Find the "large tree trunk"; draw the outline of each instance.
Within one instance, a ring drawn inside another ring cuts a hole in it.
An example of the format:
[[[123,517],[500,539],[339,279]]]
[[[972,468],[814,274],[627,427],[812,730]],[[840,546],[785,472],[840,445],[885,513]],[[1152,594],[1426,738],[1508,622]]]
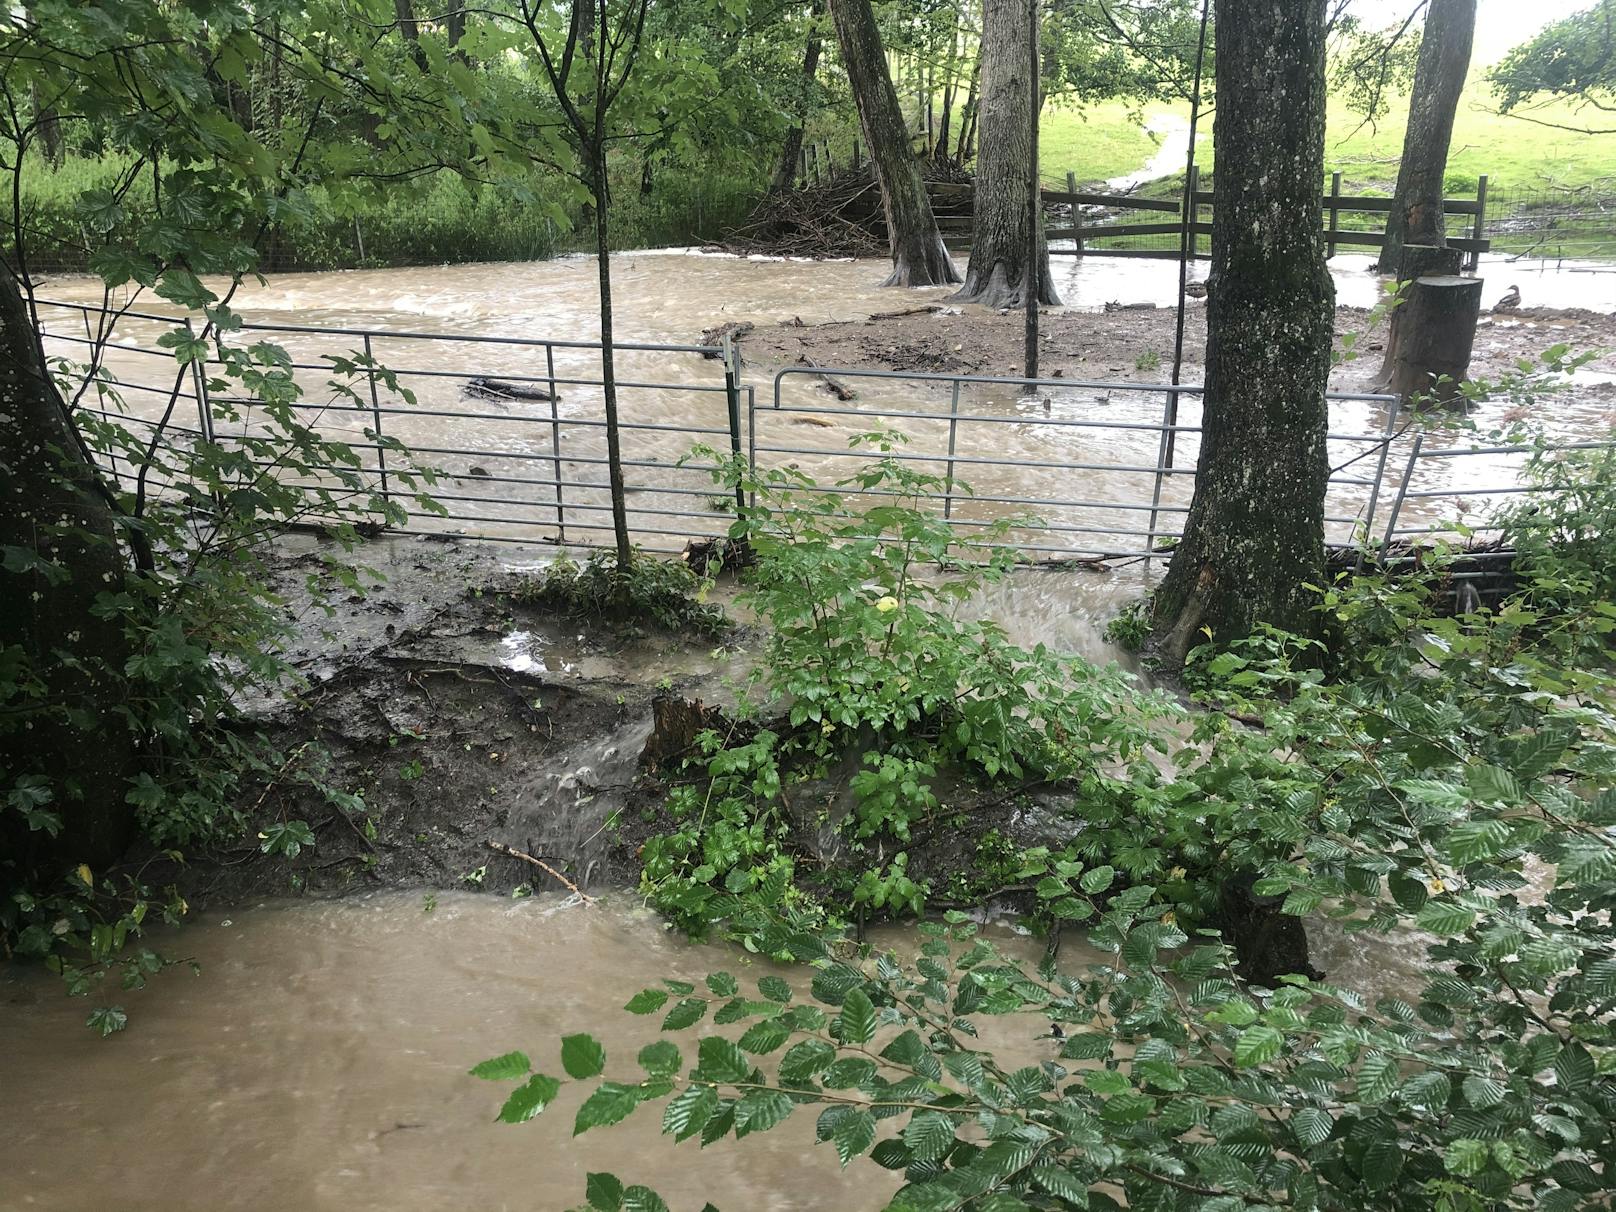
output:
[[[1215,216],[1209,289],[1203,437],[1192,507],[1155,602],[1156,643],[1166,663],[1178,665],[1206,627],[1219,645],[1244,637],[1261,622],[1306,635],[1318,631],[1311,584],[1319,584],[1323,568],[1323,506],[1328,475],[1326,385],[1330,362],[1334,295],[1317,213],[1325,118],[1325,0],[1217,0]]]
[[[960,132],[954,155],[955,161],[962,165],[968,161],[972,146],[977,122],[978,94],[982,57],[980,42],[972,69],[967,96],[960,114]]]
[[[1035,87],[1031,66],[1037,33],[1031,5],[1024,0],[986,0],[983,17],[981,122],[983,138],[975,176],[972,246],[965,284],[951,301],[979,303],[993,308],[1024,307],[1031,245],[1036,238],[1040,302],[1054,306],[1060,302],[1052,282],[1041,216],[1036,234],[1031,232],[1030,179],[1035,167],[1030,122]]]
[[[38,696],[25,694],[7,706],[28,709],[39,703],[49,705],[31,717],[28,728],[0,735],[0,791],[10,792],[16,778],[32,772],[47,775],[56,798],[43,807],[61,817],[64,826],[57,839],[29,829],[18,814],[0,804],[0,859],[15,860],[24,872],[88,862],[97,874],[128,844],[133,817],[125,798],[137,758],[135,739],[119,712],[125,693],[120,678],[131,651],[119,615],[96,616],[97,599],[120,592],[125,574],[114,514],[43,363],[30,318],[11,271],[0,266],[0,547],[20,550],[24,566],[0,573],[0,652],[15,648],[43,683]]]
[[[795,107],[796,121],[786,135],[769,193],[782,194],[790,191],[794,183],[805,132],[804,126],[810,98],[814,89],[822,46],[819,21],[824,11],[824,0],[815,0],[811,10],[809,31],[803,61],[800,83],[801,92]]]
[[[831,10],[842,58],[858,108],[861,126],[883,202],[894,269],[884,285],[914,287],[954,283],[960,280],[937,227],[919,162],[912,150],[899,102],[892,83],[870,0],[831,0]]]
[[[62,167],[65,156],[59,116],[54,109],[43,104],[39,86],[36,82],[31,85],[31,98],[40,148],[47,162],[54,167]]]
[[[1421,43],[1393,209],[1388,216],[1385,242],[1377,265],[1381,274],[1396,273],[1404,243],[1438,245],[1446,242],[1443,210],[1444,182],[1456,111],[1469,69],[1476,16],[1476,0],[1431,0]]]

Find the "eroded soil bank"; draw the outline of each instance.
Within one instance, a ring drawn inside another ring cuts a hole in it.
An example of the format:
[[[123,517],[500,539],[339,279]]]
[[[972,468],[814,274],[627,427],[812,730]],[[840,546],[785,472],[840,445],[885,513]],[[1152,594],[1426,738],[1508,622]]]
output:
[[[943,304],[907,304],[895,295],[892,314],[879,313],[867,319],[805,324],[762,324],[742,339],[743,354],[757,366],[789,366],[807,360],[819,366],[935,373],[1005,376],[1022,373],[1024,318],[1022,313],[953,308]],[[1171,369],[1176,333],[1176,311],[1167,307],[1130,306],[1103,312],[1056,309],[1041,316],[1040,373],[1047,378],[1164,383]],[[1587,368],[1588,375],[1616,374],[1616,316],[1587,311],[1539,309],[1481,318],[1471,369],[1472,377],[1495,380],[1523,358],[1533,359],[1555,344],[1597,355]],[[1360,308],[1342,307],[1336,313],[1337,344],[1353,335],[1362,356],[1343,363],[1332,376],[1332,388],[1363,391],[1375,377],[1384,351],[1385,321]],[[1191,302],[1185,323],[1183,383],[1198,383],[1203,373],[1206,328],[1204,302]],[[1576,391],[1616,400],[1616,388],[1605,382],[1578,383]]]

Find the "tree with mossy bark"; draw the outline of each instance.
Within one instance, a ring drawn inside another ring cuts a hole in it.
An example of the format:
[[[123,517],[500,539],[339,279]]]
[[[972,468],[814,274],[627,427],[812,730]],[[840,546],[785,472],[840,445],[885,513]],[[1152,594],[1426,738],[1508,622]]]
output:
[[[999,308],[1024,306],[1030,257],[1036,256],[1040,303],[1059,305],[1050,271],[1047,248],[1041,221],[1037,233],[1030,232],[1029,188],[1035,169],[1030,123],[1039,87],[1031,69],[1038,32],[1034,5],[1022,0],[986,0],[981,51],[982,71],[980,113],[982,140],[975,178],[971,253],[964,287],[951,299]]]
[[[866,145],[882,198],[893,268],[883,285],[913,287],[958,283],[960,279],[936,223],[919,160],[911,148],[909,134],[888,69],[885,53],[870,0],[829,0],[843,65],[853,92]]]
[[[1215,211],[1208,303],[1203,438],[1191,507],[1164,580],[1153,598],[1156,647],[1167,665],[1178,666],[1201,637],[1228,644],[1266,622],[1304,636],[1317,633],[1314,591],[1323,572],[1327,405],[1334,294],[1317,217],[1325,122],[1325,0],[1288,5],[1271,0],[1218,0]]]
[[[1404,244],[1439,245],[1445,244],[1444,184],[1456,112],[1470,64],[1476,13],[1476,0],[1431,0],[1421,41],[1396,191],[1378,264],[1381,274],[1398,273]]]

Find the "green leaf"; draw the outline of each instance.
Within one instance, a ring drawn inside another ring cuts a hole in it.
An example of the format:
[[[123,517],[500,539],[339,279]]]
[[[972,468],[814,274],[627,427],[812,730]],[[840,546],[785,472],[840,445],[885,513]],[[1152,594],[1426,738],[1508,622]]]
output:
[[[579,1109],[575,1118],[573,1135],[577,1136],[590,1129],[615,1124],[627,1117],[641,1101],[641,1087],[608,1081],[602,1083],[585,1101]]]
[[[759,991],[765,999],[783,1004],[789,1002],[792,996],[792,990],[785,980],[773,975],[760,978],[758,982]]]
[[[1381,1190],[1389,1187],[1395,1182],[1403,1167],[1404,1153],[1396,1139],[1378,1138],[1370,1143],[1364,1152],[1361,1169],[1366,1185],[1373,1190]]]
[[[1091,869],[1083,874],[1079,881],[1080,886],[1085,893],[1096,894],[1106,891],[1114,881],[1115,871],[1113,867],[1108,865],[1103,865]]]
[[[591,1208],[597,1212],[619,1212],[624,1194],[623,1183],[614,1175],[603,1172],[586,1174],[586,1197]]]
[[[1495,1079],[1479,1074],[1469,1074],[1464,1079],[1461,1088],[1467,1103],[1471,1106],[1480,1109],[1492,1108],[1502,1102],[1507,1092],[1507,1087]]]
[[[486,1080],[511,1080],[526,1076],[531,1068],[529,1058],[521,1051],[515,1051],[484,1061],[469,1070],[469,1075]]]
[[[643,1186],[635,1185],[626,1189],[623,1198],[623,1212],[669,1212],[668,1206],[655,1191]]]
[[[830,1065],[837,1057],[833,1046],[821,1040],[804,1040],[792,1045],[781,1058],[778,1071],[781,1080],[790,1083],[802,1083],[810,1080]]]
[[[1039,1187],[1060,1199],[1079,1207],[1088,1206],[1088,1189],[1086,1184],[1071,1172],[1053,1165],[1035,1166],[1032,1172],[1033,1180]]]
[[[685,1029],[700,1021],[706,1014],[708,1004],[705,999],[692,997],[681,1000],[664,1017],[661,1027],[662,1031],[671,1031]]]
[[[589,1034],[574,1034],[563,1037],[561,1045],[561,1058],[563,1067],[569,1076],[575,1079],[587,1079],[598,1075],[604,1070],[605,1054],[603,1047]]]
[[[844,1043],[858,1045],[866,1044],[873,1038],[875,1029],[875,1009],[867,994],[861,988],[855,988],[846,995],[841,1011],[835,1019],[836,1034]]]
[[[512,1124],[521,1123],[533,1118],[545,1109],[560,1090],[560,1080],[541,1074],[535,1074],[525,1083],[514,1090],[506,1100],[497,1117],[498,1121]]]
[[[738,1040],[738,1047],[744,1051],[757,1055],[765,1055],[772,1052],[784,1044],[790,1036],[790,1030],[776,1019],[766,1019],[753,1024]]]
[[[1279,1056],[1284,1044],[1284,1038],[1279,1030],[1271,1026],[1261,1024],[1246,1028],[1235,1043],[1234,1058],[1237,1065],[1247,1068],[1263,1064]]]
[[[648,1045],[641,1049],[638,1055],[638,1063],[652,1076],[670,1076],[678,1072],[683,1059],[678,1048],[672,1041],[661,1040]]]
[[[792,1111],[794,1104],[789,1096],[779,1091],[755,1090],[748,1092],[737,1105],[735,1111],[735,1136],[739,1139],[751,1133],[765,1131],[783,1121]]]
[[[846,1115],[837,1122],[832,1138],[837,1154],[844,1168],[853,1158],[861,1155],[870,1148],[874,1141],[876,1126],[873,1116],[865,1111],[859,1110]]]
[[[1317,1145],[1328,1139],[1333,1131],[1334,1122],[1328,1113],[1318,1107],[1303,1107],[1292,1115],[1289,1122],[1292,1132],[1299,1143],[1305,1147]]]
[[[710,1036],[702,1038],[698,1046],[698,1060],[697,1073],[703,1079],[717,1082],[734,1083],[748,1081],[754,1068],[746,1056],[733,1041],[717,1036]]]
[[[712,1087],[703,1085],[691,1085],[669,1102],[664,1111],[662,1131],[673,1136],[676,1141],[682,1141],[702,1130],[718,1106],[718,1095]]]
[[[625,1004],[624,1009],[632,1014],[641,1015],[653,1013],[662,1007],[669,998],[669,994],[662,989],[648,988],[637,993]]]
[[[914,1114],[904,1128],[903,1139],[905,1145],[915,1158],[921,1161],[934,1161],[943,1157],[953,1146],[956,1134],[956,1125],[950,1117],[935,1111],[922,1111]]]
[[[1399,1079],[1398,1067],[1394,1058],[1378,1051],[1371,1051],[1365,1054],[1357,1074],[1356,1091],[1358,1099],[1363,1103],[1374,1104],[1384,1101],[1397,1087]]]
[[[1430,900],[1416,913],[1415,922],[1422,928],[1441,937],[1450,937],[1463,933],[1477,920],[1475,912],[1446,899]]]
[[[1451,1173],[1464,1177],[1470,1177],[1480,1173],[1487,1166],[1490,1156],[1489,1144],[1485,1141],[1466,1138],[1453,1141],[1448,1147],[1444,1156],[1445,1167]]]
[[[708,975],[705,982],[710,991],[717,997],[728,998],[736,996],[739,988],[738,983],[732,975],[726,972],[721,972]]]

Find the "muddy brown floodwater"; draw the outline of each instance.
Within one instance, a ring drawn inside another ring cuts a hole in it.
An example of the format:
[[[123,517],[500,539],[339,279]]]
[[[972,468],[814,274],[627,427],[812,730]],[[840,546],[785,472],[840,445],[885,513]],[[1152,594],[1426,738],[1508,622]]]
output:
[[[487,839],[561,852],[597,884],[617,876],[597,842],[615,786],[631,778],[657,685],[720,699],[752,659],[744,637],[718,653],[701,644],[645,642],[609,653],[583,628],[496,605],[479,594],[554,553],[541,545],[488,551],[399,539],[360,553],[390,577],[368,606],[342,602],[332,622],[309,615],[308,643],[292,655],[311,680],[311,712],[386,811],[375,846],[331,824],[304,873],[308,889],[353,890],[345,899],[282,900],[287,881],[227,852],[199,879],[197,918],[158,940],[166,954],[198,960],[200,976],[171,972],[126,997],[130,1030],[102,1042],[83,1027],[87,1007],[39,970],[0,970],[0,1084],[9,1124],[0,1137],[0,1210],[307,1210],[561,1209],[578,1203],[591,1168],[655,1186],[681,1210],[709,1198],[728,1212],[879,1208],[895,1180],[867,1161],[844,1172],[813,1138],[811,1112],[762,1138],[698,1151],[661,1138],[655,1117],[570,1138],[575,1088],[533,1125],[493,1124],[502,1090],[465,1076],[478,1059],[522,1047],[552,1072],[559,1035],[588,1029],[606,1042],[610,1075],[629,1072],[646,1024],[616,1010],[640,987],[725,966],[752,980],[764,969],[742,952],[685,943],[623,893],[590,908],[544,896],[508,899],[527,873],[487,860]],[[568,261],[285,276],[237,300],[252,321],[372,331],[381,362],[406,369],[418,404],[389,423],[413,447],[505,452],[433,457],[470,502],[503,476],[516,483],[541,458],[582,479],[600,475],[597,435],[578,429],[553,442],[548,416],[516,406],[479,422],[434,414],[465,409],[464,375],[535,373],[533,349],[466,345],[472,335],[588,340],[595,334],[593,264]],[[871,313],[940,302],[946,291],[884,292],[879,263],[800,264],[643,253],[617,257],[618,332],[643,340],[684,343],[725,320],[756,322],[746,375],[767,405],[773,373],[803,356],[848,367],[1006,371],[1017,321],[974,310],[868,322]],[[1045,466],[977,469],[977,491],[1027,497],[1071,495],[1069,463],[1153,461],[1156,435],[1126,428],[1160,413],[1075,386],[1030,402],[1000,388],[968,389],[967,406],[1002,419],[995,449]],[[1171,332],[1167,311],[1102,311],[1106,302],[1167,304],[1175,281],[1170,264],[1060,259],[1057,285],[1070,308],[1049,319],[1050,369],[1080,377],[1160,381]],[[624,352],[620,374],[664,386],[626,391],[626,416],[671,429],[635,431],[627,448],[650,476],[629,506],[642,538],[671,527],[656,510],[690,506],[671,477],[695,427],[724,429],[723,397],[711,394],[715,365],[696,356]],[[1137,563],[1114,572],[1024,571],[977,602],[1018,640],[1112,660],[1103,623],[1150,582]],[[1616,345],[1616,290],[1608,277],[1484,266],[1499,288],[1519,280],[1530,308],[1578,308],[1496,320],[1481,334],[1481,357],[1490,367],[1554,343]],[[1314,930],[1314,962],[1367,995],[1414,986],[1423,948]],[[860,383],[857,415],[776,432],[775,444],[826,449],[913,402],[924,385]],[[126,320],[110,360],[139,416],[163,403],[139,388],[173,381],[173,364],[146,354],[162,325]],[[1560,433],[1605,435],[1614,362],[1599,361],[1550,417]],[[485,533],[529,541],[551,535],[543,491],[528,505],[486,503]],[[1358,267],[1341,265],[1337,291],[1343,306],[1371,307],[1378,285]],[[351,348],[354,341],[290,333],[284,343],[301,362]],[[1010,1019],[995,1042],[1036,1060],[1033,1023]],[[563,388],[559,416],[577,421],[599,411],[588,388]],[[1101,501],[1131,490],[1115,473],[1086,472],[1082,492]],[[1118,420],[1116,430],[1059,430],[1037,424],[1041,416]],[[483,895],[440,890],[429,913],[420,887],[451,888],[484,862]],[[558,349],[556,375],[593,376],[590,351]],[[74,319],[55,313],[56,353],[75,357]],[[321,424],[354,438],[368,418],[339,411]],[[57,282],[52,297],[98,303],[87,282]],[[1384,419],[1353,405],[1338,420],[1360,432]],[[794,379],[787,400],[825,400],[815,381]],[[255,705],[274,727],[296,730],[273,703]],[[1163,503],[1183,506],[1188,483],[1169,482]],[[1190,319],[1191,378],[1199,347],[1200,309]],[[437,743],[413,762],[412,739],[429,730]],[[1465,487],[1447,467],[1424,486]],[[913,935],[896,929],[881,937],[907,952]],[[810,472],[836,466],[821,455],[801,455]],[[1080,509],[1062,516],[1076,527],[1099,524]],[[1087,957],[1069,940],[1064,966]],[[600,509],[598,488],[575,499]]]
[[[44,972],[8,973],[0,982],[0,1045],[8,1127],[0,1141],[0,1209],[136,1212],[449,1212],[553,1212],[582,1204],[586,1172],[604,1170],[657,1189],[680,1212],[711,1200],[725,1212],[858,1212],[883,1206],[897,1177],[864,1158],[842,1171],[829,1145],[815,1145],[813,1107],[763,1136],[698,1148],[660,1135],[660,1103],[618,1125],[571,1137],[573,1115],[592,1083],[572,1083],[536,1121],[514,1126],[492,1122],[509,1085],[472,1080],[466,1070],[487,1057],[520,1047],[545,1071],[560,1075],[557,1044],[562,1034],[587,1030],[606,1046],[608,1077],[638,1076],[635,1054],[655,1033],[657,1018],[636,1018],[618,1009],[635,992],[668,977],[699,981],[711,971],[729,970],[746,986],[777,968],[731,947],[690,945],[625,896],[587,906],[546,896],[513,901],[469,894],[441,894],[429,912],[419,892],[378,894],[332,902],[274,902],[206,913],[161,944],[202,964],[201,975],[169,973],[127,1000],[132,1027],[105,1042],[84,1030],[82,1002],[68,1001]],[[984,1020],[984,1043],[1025,1064],[1056,1057],[1038,1018]],[[1009,953],[1032,959],[1033,945],[1001,929],[988,932]],[[908,932],[890,930],[871,939],[908,956]],[[1068,943],[1063,967],[1094,958]],[[696,1032],[671,1035],[692,1058]],[[801,971],[777,970],[800,986]]]

